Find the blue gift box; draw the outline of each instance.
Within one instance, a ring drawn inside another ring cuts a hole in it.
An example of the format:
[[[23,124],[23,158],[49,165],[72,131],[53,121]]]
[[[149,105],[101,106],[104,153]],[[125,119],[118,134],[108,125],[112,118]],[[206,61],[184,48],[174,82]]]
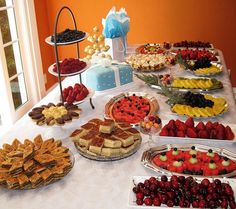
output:
[[[130,66],[125,64],[112,64],[108,66],[100,65],[96,65],[91,67],[86,71],[85,72],[83,79],[83,81],[87,87],[97,91],[101,91],[109,89],[132,82],[133,80],[133,72]]]

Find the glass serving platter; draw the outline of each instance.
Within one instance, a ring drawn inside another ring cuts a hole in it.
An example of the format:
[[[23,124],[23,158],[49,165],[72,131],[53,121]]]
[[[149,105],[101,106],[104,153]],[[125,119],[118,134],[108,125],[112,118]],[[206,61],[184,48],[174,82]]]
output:
[[[137,144],[134,149],[129,152],[128,153],[117,156],[109,156],[111,157],[105,156],[97,155],[94,153],[90,152],[87,150],[86,150],[79,146],[79,143],[75,142],[74,143],[74,144],[80,155],[91,160],[100,161],[114,161],[123,159],[128,157],[136,153],[139,148],[140,148],[142,140],[140,138],[140,143]]]
[[[216,153],[233,161],[236,162],[236,153],[234,153],[226,149],[222,148],[213,147],[205,145],[195,144],[188,144],[184,145],[180,144],[165,144],[165,145],[154,147],[149,149],[144,152],[143,153],[141,160],[141,164],[150,169],[160,174],[175,175],[179,175],[188,176],[191,174],[186,174],[182,173],[172,172],[166,169],[164,169],[154,164],[153,159],[157,154],[162,154],[160,153],[166,152],[174,148],[185,151],[191,150],[191,147],[194,146],[197,151],[206,152],[210,149],[212,149],[214,153]],[[236,176],[236,170],[233,171],[233,172],[225,174],[214,176],[211,177],[217,178],[221,178],[225,177],[227,178]],[[202,176],[203,175],[190,175],[196,177]]]
[[[36,189],[40,188],[44,186],[46,186],[61,180],[62,179],[71,171],[74,166],[75,160],[73,153],[69,150],[68,152],[70,155],[71,166],[70,166],[64,174],[64,176],[59,177],[55,178],[51,178],[53,179],[48,183],[46,183],[40,184],[40,185],[36,187],[32,187],[32,185],[29,185],[23,188],[8,189],[6,184],[1,184],[0,186],[9,190],[25,190]]]
[[[212,62],[212,65],[214,65],[220,69],[220,71],[215,73],[204,73],[206,74],[196,73],[195,71],[188,69],[186,71],[196,76],[203,77],[209,77],[218,75],[222,73],[223,71],[223,65],[220,63],[216,62]]]
[[[171,110],[171,112],[177,116],[180,116],[185,118],[190,117],[198,119],[207,119],[220,117],[222,116],[229,111],[229,106],[227,102],[224,106],[224,109],[220,114],[212,116],[200,116],[200,117],[184,114],[179,114]]]
[[[132,189],[136,185],[140,182],[144,182],[145,180],[150,178],[152,176],[133,176],[130,181],[129,194],[128,202],[128,206],[129,208],[140,209],[146,209],[163,208],[170,208],[163,204],[159,206],[146,206],[145,204],[141,205],[137,205],[136,202],[136,198],[135,194]],[[234,193],[234,197],[236,198],[236,179],[222,178],[218,179],[223,183],[228,183],[231,187],[232,188]],[[207,179],[211,182],[213,182],[215,178],[197,177],[195,179],[199,184],[203,179]],[[161,177],[161,176],[153,176],[156,177],[159,181]],[[173,207],[175,208],[179,208],[181,207],[175,206]]]

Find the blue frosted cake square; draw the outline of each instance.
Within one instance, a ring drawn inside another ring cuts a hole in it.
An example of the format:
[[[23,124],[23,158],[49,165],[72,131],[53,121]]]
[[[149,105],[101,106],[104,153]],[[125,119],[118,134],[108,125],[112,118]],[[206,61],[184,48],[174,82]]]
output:
[[[86,85],[88,87],[97,91],[101,91],[117,87],[117,86],[124,85],[133,81],[133,72],[130,66],[128,65],[117,64],[113,64],[110,66],[96,65],[91,67],[85,72],[83,77],[83,81]]]

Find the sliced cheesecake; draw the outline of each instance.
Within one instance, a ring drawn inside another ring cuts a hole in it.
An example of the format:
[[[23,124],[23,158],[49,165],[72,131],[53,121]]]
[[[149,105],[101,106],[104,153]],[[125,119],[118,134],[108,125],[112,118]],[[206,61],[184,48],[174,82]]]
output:
[[[89,147],[89,151],[99,155],[101,154],[102,149],[104,142],[104,138],[96,136],[92,139],[92,140]]]
[[[115,124],[113,120],[105,120],[104,122],[100,123],[99,130],[99,132],[103,133],[107,133],[110,134],[113,130],[115,126]]]
[[[121,148],[108,148],[104,147],[103,149],[102,147],[101,155],[109,157],[115,156],[119,156],[121,152],[120,149]]]
[[[113,137],[121,141],[122,142],[122,146],[125,147],[127,147],[133,144],[134,142],[134,136],[131,134],[127,134],[129,133],[121,132],[123,133],[113,134]]]

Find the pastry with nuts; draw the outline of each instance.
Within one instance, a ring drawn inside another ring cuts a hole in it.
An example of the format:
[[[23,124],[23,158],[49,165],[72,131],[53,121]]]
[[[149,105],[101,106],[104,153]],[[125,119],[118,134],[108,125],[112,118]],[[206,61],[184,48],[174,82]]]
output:
[[[76,106],[77,105],[69,104],[65,103],[67,104],[60,103],[56,104],[52,103],[47,104],[49,105],[43,105],[39,107],[33,108],[29,114],[28,114],[31,118],[32,120],[36,122],[37,125],[46,125],[50,126],[57,125],[64,125],[64,124],[72,121],[72,119],[79,118],[81,110],[81,109]]]
[[[0,185],[9,189],[30,189],[37,188],[44,185],[47,185],[60,179],[64,177],[72,168],[74,162],[72,156],[67,147],[62,146],[62,142],[53,138],[45,140],[42,139],[41,135],[37,135],[32,141],[25,139],[23,143],[16,139],[10,144],[4,144],[0,152]]]

